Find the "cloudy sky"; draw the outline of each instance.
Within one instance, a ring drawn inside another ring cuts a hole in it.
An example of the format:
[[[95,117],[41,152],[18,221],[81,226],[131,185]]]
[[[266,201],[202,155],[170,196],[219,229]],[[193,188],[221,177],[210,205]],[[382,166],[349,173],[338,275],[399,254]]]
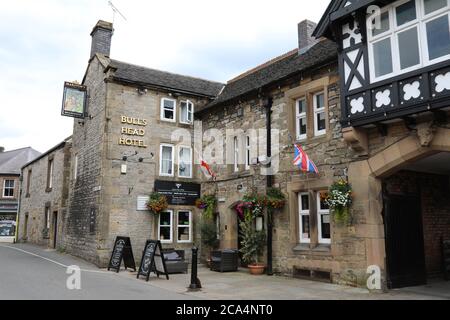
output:
[[[297,46],[297,23],[304,19],[318,21],[330,0],[231,0],[226,1],[208,0],[113,0],[114,5],[126,16],[126,21],[116,14],[111,56],[115,59],[159,69],[224,82],[249,69],[290,50]],[[30,146],[42,153],[72,134],[73,119],[60,117],[63,81],[81,81],[87,66],[90,50],[90,32],[99,19],[112,21],[113,14],[107,0],[16,0],[0,2],[0,145],[9,150]]]

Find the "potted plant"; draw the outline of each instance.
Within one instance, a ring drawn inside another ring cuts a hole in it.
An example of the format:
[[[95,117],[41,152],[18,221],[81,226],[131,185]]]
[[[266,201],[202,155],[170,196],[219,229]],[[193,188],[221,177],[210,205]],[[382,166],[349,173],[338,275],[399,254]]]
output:
[[[168,207],[168,203],[167,198],[159,193],[155,192],[153,192],[150,196],[150,198],[148,202],[147,201],[147,206],[148,210],[155,214],[160,214],[160,213],[165,211]]]
[[[350,207],[352,203],[352,189],[350,184],[344,179],[340,179],[340,180],[336,182],[329,188],[329,192],[328,197],[325,201],[328,206],[329,206],[334,218],[337,223],[347,223],[350,217]]]
[[[241,223],[242,247],[240,251],[243,255],[243,261],[247,264],[251,274],[254,275],[260,275],[264,273],[265,265],[260,263],[260,258],[263,253],[266,237],[265,232],[256,230],[253,224],[253,219],[247,219]]]
[[[218,248],[220,244],[220,241],[217,236],[217,229],[216,225],[213,220],[209,219],[205,219],[202,221],[201,228],[201,240],[203,245],[209,249],[208,263],[208,265],[211,259],[211,251],[212,251]]]

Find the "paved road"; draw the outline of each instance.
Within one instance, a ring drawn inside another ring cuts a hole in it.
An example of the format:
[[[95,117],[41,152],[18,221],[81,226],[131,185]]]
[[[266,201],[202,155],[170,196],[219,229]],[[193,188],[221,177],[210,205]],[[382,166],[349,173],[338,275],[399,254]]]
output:
[[[103,271],[83,261],[67,255],[63,255],[53,251],[49,251],[33,246],[21,244],[12,245],[0,244],[0,300],[19,299],[31,300],[35,299],[52,300],[58,299],[67,300],[89,300],[93,299],[108,300],[126,299],[149,300],[189,300],[193,298],[183,294],[171,292],[161,288],[155,287],[150,283],[132,277],[125,271],[119,274]],[[81,290],[68,290],[66,284],[70,275],[66,274],[67,266],[78,265],[81,269]]]

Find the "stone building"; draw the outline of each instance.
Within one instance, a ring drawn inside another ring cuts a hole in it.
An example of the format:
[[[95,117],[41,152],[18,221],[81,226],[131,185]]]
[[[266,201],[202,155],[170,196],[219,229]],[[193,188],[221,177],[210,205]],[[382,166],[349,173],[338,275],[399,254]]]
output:
[[[353,272],[348,274],[349,279],[353,273],[361,278],[366,266],[375,265],[381,268],[385,287],[392,288],[424,284],[431,278],[440,277],[443,270],[442,241],[450,240],[450,204],[448,195],[450,188],[450,75],[449,71],[450,63],[449,1],[427,0],[389,1],[360,1],[332,0],[314,34],[318,37],[325,36],[337,43],[339,55],[342,135],[358,156],[348,167],[349,180],[355,191],[352,226],[348,228],[349,238],[360,238],[357,246],[343,246],[344,253],[351,253],[353,257]]]
[[[20,190],[20,168],[25,164],[41,154],[39,152],[29,147],[5,152],[3,147],[0,147],[0,184],[1,188],[0,201],[0,242],[13,242],[15,237],[16,222],[19,204]]]
[[[204,131],[217,130],[224,136],[228,130],[235,130],[234,136],[228,136],[224,142],[224,156],[234,160],[236,164],[212,165],[218,176],[216,182],[205,182],[202,189],[204,193],[216,194],[219,201],[218,207],[222,248],[236,248],[240,247],[239,220],[234,207],[245,195],[252,192],[265,194],[269,186],[279,188],[288,198],[288,204],[283,211],[275,213],[273,220],[273,272],[293,276],[331,280],[335,282],[344,281],[345,271],[365,267],[366,248],[360,244],[365,242],[365,236],[355,234],[354,229],[338,226],[330,216],[329,208],[323,201],[331,184],[339,178],[345,178],[348,166],[358,156],[344,141],[340,122],[341,110],[336,46],[329,40],[316,40],[310,37],[316,25],[308,20],[299,24],[299,48],[272,60],[228,82],[225,88],[215,101],[196,113],[202,120]],[[318,167],[319,174],[304,174],[294,164],[294,143],[300,144]],[[271,155],[273,175],[268,175],[261,160]],[[266,131],[275,130],[271,135],[270,152],[268,152]],[[360,221],[363,228],[366,222]],[[260,139],[254,140],[258,134]]]
[[[104,267],[108,263],[115,236],[130,236],[137,262],[146,239],[160,239],[165,247],[187,250],[200,241],[199,225],[201,213],[192,201],[201,194],[214,194],[218,200],[216,220],[222,248],[239,248],[239,219],[234,207],[245,195],[253,191],[264,195],[271,186],[279,189],[287,196],[287,205],[264,223],[269,236],[266,255],[269,272],[345,284],[365,286],[369,267],[379,267],[386,287],[391,288],[424,283],[430,277],[440,276],[442,261],[440,242],[450,238],[450,204],[447,195],[450,189],[450,127],[448,115],[450,40],[437,43],[431,35],[433,30],[445,33],[450,8],[447,2],[415,0],[388,3],[381,11],[381,31],[366,30],[366,10],[371,1],[350,1],[334,0],[330,5],[318,26],[308,20],[299,24],[299,47],[231,80],[225,84],[164,72],[117,61],[109,57],[113,30],[111,23],[99,21],[92,33],[92,53],[82,84],[88,87],[88,109],[85,119],[74,122],[67,187],[66,213],[62,215],[62,235],[56,246]],[[340,180],[348,182],[353,188],[353,202],[348,220],[339,224],[326,202],[330,186]],[[153,191],[169,195],[169,210],[161,215],[150,214],[144,205]],[[320,173],[303,173],[293,163],[295,155],[294,143],[300,145],[315,163]],[[206,180],[198,165],[199,152],[203,154],[218,178],[214,181]],[[415,50],[406,53],[396,41],[400,39]],[[413,37],[414,30],[424,32],[423,37]]]
[[[46,246],[50,248],[61,248],[63,244],[64,228],[67,213],[68,185],[70,173],[71,149],[72,142],[71,138],[68,138],[48,151],[22,167],[21,172],[22,178],[20,211],[19,224],[19,240]]]
[[[92,50],[88,67],[82,83],[88,88],[88,113],[84,121],[74,121],[72,152],[72,166],[69,184],[68,212],[65,221],[65,231],[63,247],[66,251],[102,266],[107,265],[116,236],[127,236],[131,238],[136,260],[140,260],[143,247],[147,239],[160,239],[165,247],[181,249],[190,249],[197,238],[197,210],[194,205],[200,194],[200,174],[194,165],[195,151],[193,147],[194,110],[211,101],[222,88],[223,84],[146,68],[114,60],[109,57],[113,30],[112,24],[100,20],[92,32]],[[169,210],[159,215],[150,214],[145,205],[149,196],[154,191],[169,195]]]

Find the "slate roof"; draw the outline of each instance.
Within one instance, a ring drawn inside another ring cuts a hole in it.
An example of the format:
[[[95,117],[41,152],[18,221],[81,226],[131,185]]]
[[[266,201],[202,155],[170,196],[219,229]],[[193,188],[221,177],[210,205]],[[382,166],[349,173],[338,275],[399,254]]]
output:
[[[337,60],[337,47],[335,43],[329,40],[322,40],[311,48],[304,54],[298,56],[298,50],[294,50],[278,59],[275,59],[242,75],[227,83],[220,95],[210,104],[198,112],[204,111],[209,108],[229,101],[240,97],[244,95],[255,91],[262,87],[266,86],[287,78],[298,73],[321,65],[333,60]]]
[[[134,65],[111,59],[109,66],[116,70],[112,79],[124,82],[155,86],[184,93],[214,98],[218,95],[224,86],[224,84],[193,77],[176,74]]]
[[[60,143],[52,148],[36,157],[30,161],[24,164],[21,168],[22,169],[23,169],[29,166],[45,157],[55,151],[62,148],[67,144],[65,143],[71,143],[72,141],[72,136],[70,136]]]
[[[30,147],[25,148],[4,152],[0,153],[0,174],[20,175],[21,169],[23,166],[41,155],[41,153],[35,150]]]

